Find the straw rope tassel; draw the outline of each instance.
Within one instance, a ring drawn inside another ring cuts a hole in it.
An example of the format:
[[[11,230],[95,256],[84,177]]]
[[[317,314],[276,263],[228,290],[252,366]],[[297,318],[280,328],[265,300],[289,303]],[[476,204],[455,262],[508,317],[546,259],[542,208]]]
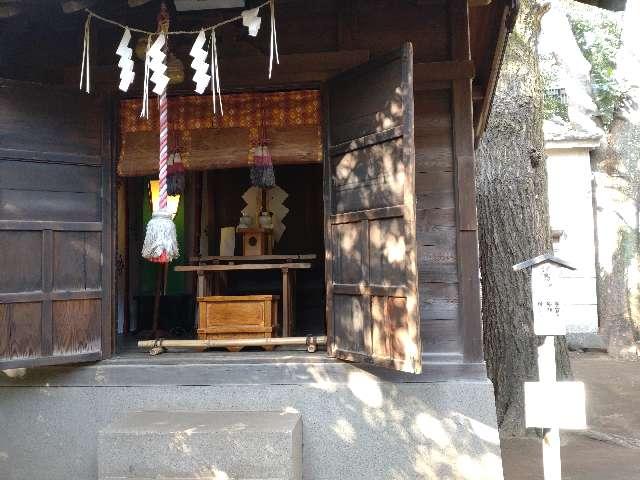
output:
[[[79,87],[81,91],[83,88],[83,82],[84,84],[86,93],[90,93],[90,37],[91,39],[90,30],[90,23],[93,14],[89,13],[85,22],[84,30],[83,47],[81,71],[80,83]]]

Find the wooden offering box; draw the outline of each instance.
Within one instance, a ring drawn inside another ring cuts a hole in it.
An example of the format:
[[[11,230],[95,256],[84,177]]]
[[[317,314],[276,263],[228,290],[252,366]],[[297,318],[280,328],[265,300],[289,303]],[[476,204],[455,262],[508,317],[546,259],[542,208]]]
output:
[[[277,316],[279,296],[271,295],[251,295],[249,296],[214,296],[198,297],[199,311],[198,339],[237,339],[260,338],[271,338],[275,331],[277,323]],[[229,350],[237,351],[243,347],[230,347]]]

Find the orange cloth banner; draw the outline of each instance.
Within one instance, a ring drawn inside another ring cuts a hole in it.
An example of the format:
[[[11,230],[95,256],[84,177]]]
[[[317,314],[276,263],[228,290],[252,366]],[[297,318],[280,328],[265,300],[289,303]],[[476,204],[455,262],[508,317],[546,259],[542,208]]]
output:
[[[217,135],[225,135],[223,129],[235,129],[228,132],[247,131],[245,145],[236,145],[241,152],[246,146],[246,161],[238,158],[236,162],[218,165],[216,159],[215,142],[212,146],[210,168],[223,168],[227,166],[238,166],[237,162],[249,166],[253,161],[252,149],[259,142],[261,125],[265,125],[267,137],[271,136],[269,131],[278,132],[296,127],[306,127],[306,132],[312,127],[312,136],[303,146],[305,161],[292,158],[281,163],[319,163],[322,158],[321,133],[321,106],[319,90],[303,90],[299,91],[264,93],[244,93],[223,95],[224,116],[212,114],[211,96],[188,96],[168,97],[169,141],[170,152],[175,149],[176,140],[186,169],[202,169],[202,161],[190,166],[190,155],[192,148],[192,131],[214,129],[218,131]],[[149,105],[149,119],[140,118],[142,99],[122,100],[120,106],[120,131],[121,143],[118,173],[124,176],[153,174],[152,162],[157,163],[157,149],[155,152],[153,138],[158,130],[157,98],[152,98]],[[274,153],[274,163],[278,163],[278,155]],[[295,156],[295,148],[293,152],[287,151],[287,155]],[[194,150],[199,147],[193,145]]]

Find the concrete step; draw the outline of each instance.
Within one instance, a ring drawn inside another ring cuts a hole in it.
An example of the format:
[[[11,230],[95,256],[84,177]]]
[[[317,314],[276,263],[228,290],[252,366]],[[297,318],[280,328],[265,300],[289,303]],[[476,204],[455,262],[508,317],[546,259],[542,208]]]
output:
[[[98,433],[98,467],[100,480],[156,480],[161,479],[184,480],[188,479],[213,480],[302,480],[302,417],[297,414],[277,412],[245,411],[241,412],[221,411],[138,411],[127,414]]]

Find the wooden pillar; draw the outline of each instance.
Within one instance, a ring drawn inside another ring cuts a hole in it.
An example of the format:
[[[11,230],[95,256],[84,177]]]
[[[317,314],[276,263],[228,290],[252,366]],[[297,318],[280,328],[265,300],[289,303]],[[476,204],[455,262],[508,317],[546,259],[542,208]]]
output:
[[[457,79],[452,82],[453,136],[456,202],[456,220],[457,228],[456,235],[460,307],[459,314],[459,331],[464,361],[474,363],[483,362],[482,341],[482,321],[481,316],[476,199],[472,88],[472,79]],[[452,61],[470,61],[469,11],[467,0],[452,0],[450,8],[452,39]]]

